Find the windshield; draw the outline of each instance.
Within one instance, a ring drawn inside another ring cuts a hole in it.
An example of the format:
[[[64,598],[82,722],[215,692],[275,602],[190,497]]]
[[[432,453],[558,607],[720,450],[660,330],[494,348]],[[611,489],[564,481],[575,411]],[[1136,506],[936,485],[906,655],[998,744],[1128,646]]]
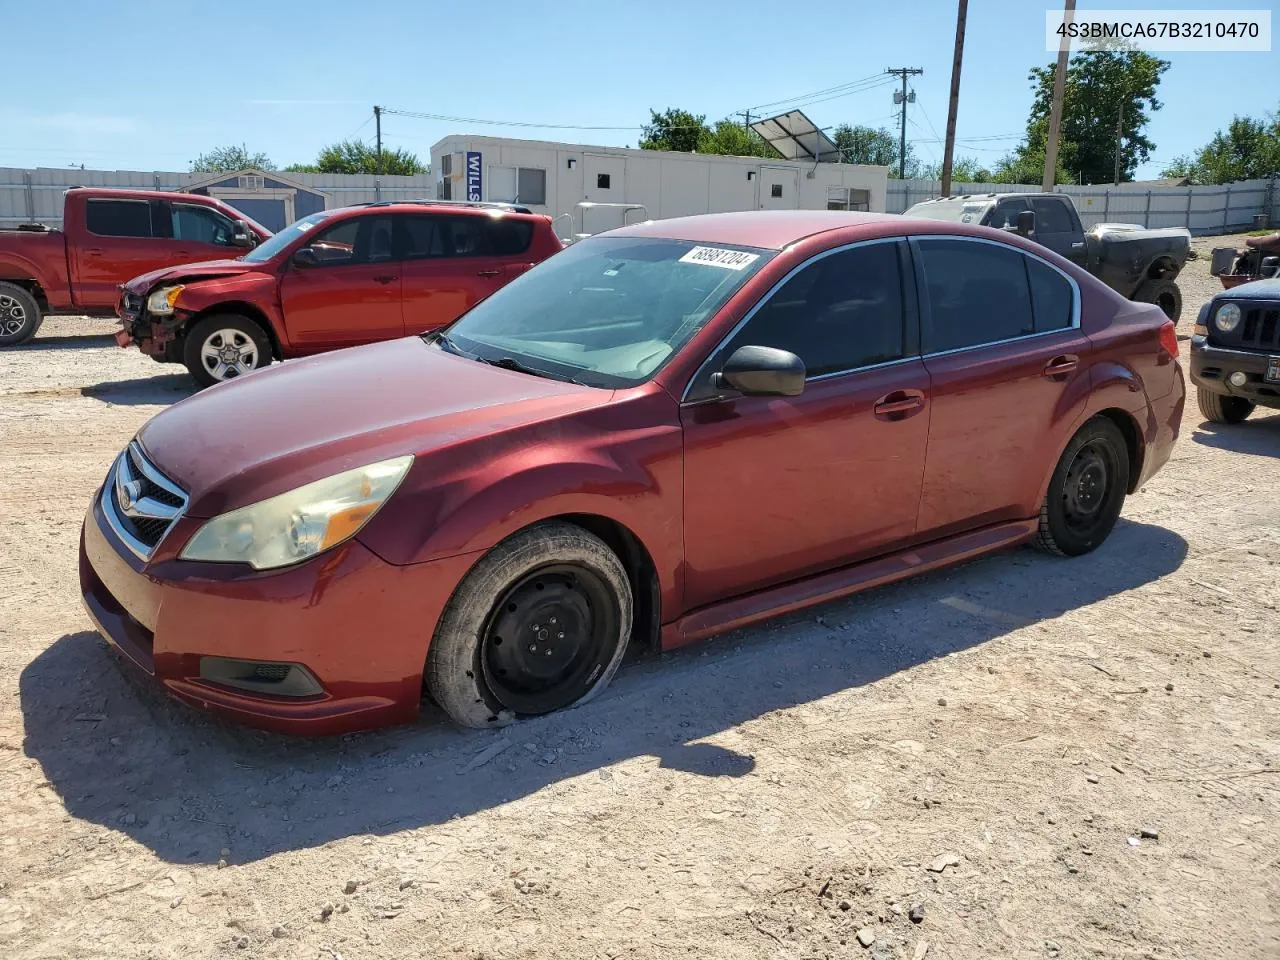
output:
[[[946,221],[978,224],[992,204],[991,200],[973,200],[956,199],[948,200],[925,202],[916,205],[906,210],[903,216]]]
[[[483,301],[449,327],[441,348],[455,348],[488,361],[510,359],[533,371],[603,387],[629,386],[648,379],[707,322],[723,303],[774,255],[772,251],[740,247],[706,246],[687,241],[652,238],[602,237],[582,241],[555,255]]]
[[[274,235],[244,255],[242,259],[249,262],[263,262],[270,259],[325,219],[329,215],[326,211],[302,218]]]

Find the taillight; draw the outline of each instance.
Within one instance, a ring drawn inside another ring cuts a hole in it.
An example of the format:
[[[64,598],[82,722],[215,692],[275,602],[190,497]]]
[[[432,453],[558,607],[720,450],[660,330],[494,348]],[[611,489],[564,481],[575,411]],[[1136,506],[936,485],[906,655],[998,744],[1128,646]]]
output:
[[[1176,360],[1179,354],[1179,350],[1175,323],[1171,320],[1166,320],[1159,329],[1159,343],[1161,348]]]

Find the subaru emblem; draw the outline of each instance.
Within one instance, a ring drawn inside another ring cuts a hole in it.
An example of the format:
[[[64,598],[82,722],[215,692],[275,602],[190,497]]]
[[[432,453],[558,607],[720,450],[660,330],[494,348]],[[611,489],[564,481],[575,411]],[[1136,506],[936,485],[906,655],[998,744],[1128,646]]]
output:
[[[142,495],[142,485],[140,481],[135,480],[124,484],[119,487],[118,498],[122,509],[128,511],[135,505]]]

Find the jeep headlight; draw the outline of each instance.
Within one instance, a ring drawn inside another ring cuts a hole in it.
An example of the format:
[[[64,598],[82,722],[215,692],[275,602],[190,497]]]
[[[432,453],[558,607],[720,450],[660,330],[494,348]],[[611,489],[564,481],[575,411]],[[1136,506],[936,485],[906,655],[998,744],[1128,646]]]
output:
[[[1239,325],[1242,315],[1239,305],[1232,303],[1227,303],[1218,308],[1214,320],[1214,325],[1221,331],[1225,333],[1231,332]]]
[[[185,285],[174,285],[156,289],[147,298],[147,311],[153,315],[162,316],[172,314],[176,300],[183,289]]]
[[[296,563],[326,551],[354,536],[395,491],[413,462],[413,456],[403,456],[340,473],[257,503],[221,515],[205,523],[180,553],[183,560],[246,563],[256,569],[270,569]]]

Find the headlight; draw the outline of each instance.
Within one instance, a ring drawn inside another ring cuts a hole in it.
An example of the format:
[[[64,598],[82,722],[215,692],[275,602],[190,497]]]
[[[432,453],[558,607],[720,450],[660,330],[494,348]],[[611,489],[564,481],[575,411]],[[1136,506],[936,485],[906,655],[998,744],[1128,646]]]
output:
[[[1219,307],[1215,315],[1214,324],[1219,330],[1225,333],[1233,331],[1239,325],[1241,318],[1241,311],[1238,305],[1230,302]]]
[[[246,563],[257,569],[270,569],[295,563],[334,547],[355,535],[396,489],[413,462],[413,456],[404,456],[337,474],[249,506],[223,514],[205,523],[181,552],[181,558],[191,560]]]
[[[173,286],[161,287],[151,293],[147,300],[147,311],[154,315],[168,315],[173,313],[175,301],[184,288],[183,284]]]

